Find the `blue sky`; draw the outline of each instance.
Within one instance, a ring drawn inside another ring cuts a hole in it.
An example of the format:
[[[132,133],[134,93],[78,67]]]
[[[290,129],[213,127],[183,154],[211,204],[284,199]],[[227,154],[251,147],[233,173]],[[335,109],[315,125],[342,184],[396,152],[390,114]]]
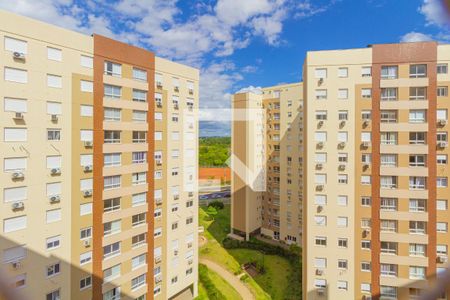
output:
[[[157,55],[194,66],[201,70],[200,106],[203,110],[201,115],[210,120],[223,119],[230,114],[205,110],[212,108],[230,108],[230,95],[243,88],[267,86],[301,80],[301,70],[306,51],[363,47],[369,44],[408,41],[437,40],[441,42],[450,42],[450,25],[448,16],[440,0],[206,0],[200,1],[182,0],[118,0],[112,1],[84,0],[17,0],[13,1],[0,1],[0,8],[38,19],[87,34],[96,33],[105,35],[155,51]],[[212,122],[202,122],[201,135],[227,135],[230,126],[226,123],[216,125]]]

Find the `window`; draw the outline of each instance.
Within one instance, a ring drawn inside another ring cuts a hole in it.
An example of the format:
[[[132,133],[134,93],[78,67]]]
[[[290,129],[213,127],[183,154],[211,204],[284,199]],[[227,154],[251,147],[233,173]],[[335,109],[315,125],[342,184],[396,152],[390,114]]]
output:
[[[343,248],[347,248],[348,246],[348,240],[345,238],[338,238],[338,247]]]
[[[6,37],[5,35],[4,40],[4,50],[12,52],[18,52],[23,54],[27,54],[27,42],[22,40],[17,39],[10,37]]]
[[[318,142],[326,142],[327,138],[327,132],[315,132],[315,141]]]
[[[361,228],[370,228],[371,226],[371,219],[370,219],[365,218],[361,219]]]
[[[107,61],[105,61],[104,64],[104,72],[106,75],[110,75],[118,77],[121,77],[122,66],[119,64]]]
[[[424,123],[426,120],[426,111],[424,110],[410,110],[409,113],[409,122],[412,123]]]
[[[409,166],[414,167],[424,167],[426,164],[426,156],[424,155],[410,155],[409,158]]]
[[[60,273],[60,262],[53,264],[49,266],[47,266],[46,272],[46,276],[49,277],[55,276],[56,275]]]
[[[60,49],[49,47],[47,47],[47,56],[49,60],[60,61],[62,61],[62,50]]]
[[[344,67],[340,67],[342,68],[338,68],[338,77],[343,78],[349,77],[348,76],[348,68]]]
[[[7,142],[23,142],[27,141],[27,129],[25,128],[4,128],[4,141]]]
[[[145,131],[133,131],[132,134],[132,142],[135,143],[146,143],[147,141],[147,132]]]
[[[385,286],[380,286],[381,299],[385,298],[385,297],[389,299],[397,299],[397,287]]]
[[[438,222],[436,223],[437,227],[437,232],[442,233],[447,233],[448,229],[448,225],[447,222]]]
[[[103,278],[104,282],[108,282],[120,276],[121,272],[121,265],[119,264],[114,266],[113,266],[104,270],[103,273]]]
[[[103,224],[104,230],[104,236],[106,236],[118,233],[121,231],[121,220],[117,220],[113,221],[107,222]]]
[[[143,81],[147,81],[147,71],[141,69],[135,68],[133,66],[133,79]]]
[[[412,243],[414,244],[409,244],[409,255],[412,256],[420,256],[424,257],[426,252],[426,245],[422,244],[418,244]]]
[[[2,261],[4,264],[19,261],[27,257],[27,249],[24,244],[23,246],[18,246],[10,248],[3,250],[3,259]]]
[[[348,154],[346,153],[338,153],[338,162],[341,163],[347,163],[348,161]]]
[[[327,264],[327,259],[325,258],[315,258],[314,261],[314,267],[317,268],[326,268]]]
[[[327,199],[326,195],[315,195],[315,200],[314,204],[317,205],[322,205],[322,206],[326,205],[327,201]]]
[[[341,184],[347,184],[348,182],[348,175],[344,174],[338,174],[338,183]]]
[[[80,130],[80,140],[83,141],[93,141],[93,131],[91,130]]]
[[[397,275],[398,266],[394,264],[382,264],[384,263],[380,264],[380,272],[381,276],[390,277],[396,277]]]
[[[133,207],[145,204],[146,203],[147,193],[143,192],[145,193],[141,193],[132,195],[132,207]]]
[[[440,74],[447,74],[448,72],[448,65],[444,63],[445,64],[437,64],[437,73]]]
[[[46,187],[47,196],[49,196],[60,195],[61,193],[62,187],[60,182],[55,182],[57,183],[48,183]]]
[[[117,188],[120,188],[121,184],[121,177],[120,175],[116,175],[114,176],[110,176],[104,177],[104,188],[105,190]]]
[[[146,242],[146,233],[143,233],[132,237],[132,248],[135,248],[144,245]]]
[[[106,107],[105,109],[104,107],[104,120],[107,121],[120,121],[121,119],[121,109],[115,108],[110,108]]]
[[[366,67],[362,67],[361,70],[361,76],[364,77],[370,77],[372,76],[371,72],[372,70],[370,66],[369,67],[365,66]]]
[[[89,56],[81,55],[80,60],[80,64],[82,67],[91,68],[92,70],[93,66],[93,58]]]
[[[26,170],[27,166],[27,158],[25,157],[15,157],[13,158],[5,158],[4,161],[4,171],[6,172],[10,172],[21,171]]]
[[[425,267],[411,266],[410,265],[409,272],[409,278],[412,279],[425,279]]]
[[[348,267],[348,261],[344,259],[338,259],[338,269],[347,269]]]
[[[397,111],[395,110],[381,110],[380,115],[380,119],[381,123],[397,123]]]
[[[320,100],[327,99],[327,90],[325,89],[317,89],[315,92],[316,96],[316,100]]]
[[[154,217],[156,218],[160,218],[162,215],[162,209],[158,208],[160,209],[155,209],[154,212]]]
[[[146,253],[142,254],[133,258],[132,259],[132,270],[134,270],[146,264]]]
[[[160,112],[154,112],[154,117],[155,121],[162,121],[163,119],[163,114]]]
[[[420,221],[409,221],[409,232],[412,234],[426,234],[426,222]]]
[[[427,65],[425,64],[417,64],[415,65],[410,65],[410,78],[422,78],[427,76]]]
[[[337,204],[340,206],[347,206],[348,202],[348,197],[344,195],[338,195],[337,200]]]
[[[340,227],[347,227],[348,225],[348,218],[346,217],[338,217],[337,220],[337,226]]]
[[[371,183],[371,176],[369,175],[361,175],[361,184],[364,185],[370,185]]]
[[[380,205],[382,210],[389,211],[397,211],[398,199],[396,198],[392,198],[382,197],[380,200],[381,204]]]
[[[426,181],[426,177],[412,176],[410,176],[409,179],[409,189],[416,190],[423,190],[425,189]]]
[[[60,141],[61,139],[61,130],[59,129],[47,129],[47,140],[50,141]]]
[[[337,138],[338,142],[347,142],[348,140],[348,133],[346,132],[340,131],[339,133],[338,131],[338,136]]]
[[[27,199],[27,187],[18,187],[14,188],[5,188],[3,191],[3,199],[4,203],[23,201]]]
[[[364,98],[371,98],[372,96],[372,90],[369,88],[362,88],[361,91],[361,97]]]
[[[85,117],[93,117],[93,106],[89,105],[80,105],[80,116]]]
[[[104,130],[104,143],[107,144],[113,144],[120,143],[121,135],[121,131]]]
[[[26,70],[19,69],[6,67],[4,69],[4,80],[7,81],[18,83],[27,83],[28,81],[28,75]]]
[[[146,111],[134,110],[133,111],[133,121],[140,122],[146,122],[147,120],[147,113]]]
[[[59,289],[54,291],[53,291],[47,294],[46,296],[46,300],[58,300],[62,299],[60,297],[60,291]]]
[[[16,217],[5,219],[4,218],[3,225],[3,232],[6,233],[12,232],[24,229],[26,229],[27,225],[27,217],[25,216],[18,216],[20,217]]]
[[[114,199],[110,199],[104,200],[104,212],[109,212],[117,210],[121,209],[120,208],[120,198],[112,198]]]
[[[104,154],[104,165],[105,167],[120,166],[121,164],[121,153],[106,153],[108,154]]]
[[[392,254],[396,255],[397,254],[398,244],[397,242],[387,242],[381,241],[381,245],[380,248],[382,253],[387,254]]]
[[[131,279],[131,289],[134,290],[139,288],[144,285],[145,285],[146,279],[146,274],[143,274],[135,278]]]
[[[447,142],[447,132],[437,132],[437,138],[436,138],[438,142]]]
[[[315,216],[314,219],[316,225],[319,226],[326,226],[327,220],[326,216]]]
[[[426,133],[424,132],[410,132],[409,135],[409,143],[412,144],[425,144],[426,137]]]
[[[361,197],[361,205],[364,206],[371,206],[371,197]]]
[[[448,186],[448,178],[446,177],[437,177],[437,187],[440,188],[444,188]]]
[[[381,231],[386,232],[397,232],[397,221],[395,220],[381,220]]]
[[[448,118],[447,109],[437,109],[437,121],[442,120],[446,121]]]
[[[114,243],[103,247],[103,258],[107,259],[106,258],[114,256],[120,254],[120,242],[116,242]]]
[[[322,237],[318,236],[320,237],[315,237],[315,245],[318,246],[326,246],[327,244],[327,239],[326,237]]]
[[[47,250],[51,250],[59,247],[61,242],[60,240],[61,238],[58,234],[58,236],[51,237],[46,239],[46,246]]]
[[[315,153],[315,162],[320,163],[326,163],[327,159],[327,157],[326,153]]]
[[[188,217],[186,220],[186,225],[192,224],[193,222],[193,217]]]
[[[80,216],[88,215],[92,214],[92,202],[90,203],[80,204]]]
[[[425,100],[427,96],[427,88],[425,87],[410,87],[410,95],[409,99],[412,100]]]
[[[121,96],[121,87],[107,84],[104,84],[104,97],[108,98],[119,99]]]
[[[381,132],[381,144],[384,145],[396,145],[397,143],[398,138],[398,133],[396,132]]]
[[[409,199],[409,211],[412,212],[425,212],[426,210],[426,199]]]
[[[62,88],[62,77],[58,75],[48,74],[47,75],[47,85],[48,87],[57,88]]]
[[[340,121],[344,120],[348,120],[348,111],[339,111],[338,114],[338,118]]]
[[[371,142],[371,132],[361,132],[361,141],[364,142]]]
[[[381,101],[394,101],[398,100],[397,96],[398,92],[398,89],[396,88],[381,88]]]
[[[371,270],[371,266],[370,262],[361,262],[361,271],[366,272],[370,272]]]
[[[442,210],[447,210],[448,204],[447,205],[447,200],[436,200],[437,202],[436,201],[437,205],[437,210],[439,210],[444,211]]]
[[[437,96],[440,97],[447,97],[448,95],[448,87],[446,86],[441,86],[437,87]]]
[[[147,100],[147,92],[142,90],[134,89],[133,90],[133,101],[142,102],[146,102]]]
[[[326,182],[326,174],[315,174],[315,183],[318,184],[325,184]]]
[[[361,243],[361,248],[364,250],[370,250],[371,247],[370,242],[369,240],[362,240]]]
[[[62,217],[61,216],[61,209],[53,209],[55,210],[50,210],[46,211],[46,223],[48,224],[60,221]]]
[[[447,245],[439,245],[438,243],[437,247],[436,252],[437,250],[437,255],[447,256],[448,252]]]
[[[381,79],[394,79],[398,78],[398,66],[382,66],[381,69]]]
[[[325,68],[319,68],[315,69],[315,78],[319,79],[322,78],[327,78],[327,69]]]
[[[139,213],[141,214],[133,215],[132,218],[132,226],[135,227],[142,224],[146,223],[146,213]]]
[[[88,228],[84,228],[80,230],[80,239],[82,240],[91,238],[92,234],[92,227],[86,227]]]
[[[338,99],[348,99],[348,89],[339,89],[338,92]]]
[[[397,166],[397,155],[395,154],[381,154],[380,159],[381,165],[384,166]]]
[[[83,290],[91,287],[92,285],[92,278],[93,277],[89,276],[87,277],[86,277],[80,280],[80,290]]]
[[[133,185],[137,185],[146,184],[147,180],[146,178],[147,176],[147,172],[137,172],[132,174],[132,183]]]
[[[9,98],[4,97],[4,111],[7,112],[17,112],[26,113],[27,111],[27,100],[23,99]]]

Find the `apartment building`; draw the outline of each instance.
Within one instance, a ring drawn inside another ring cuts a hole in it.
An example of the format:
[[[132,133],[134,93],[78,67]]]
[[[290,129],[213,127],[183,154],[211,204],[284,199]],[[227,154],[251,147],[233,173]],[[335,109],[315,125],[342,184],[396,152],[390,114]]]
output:
[[[295,83],[263,88],[260,94],[250,92],[234,94],[232,105],[233,109],[232,134],[233,171],[232,178],[232,205],[231,228],[233,234],[241,236],[247,239],[254,234],[261,234],[276,240],[282,241],[288,244],[300,244],[301,240],[302,212],[302,193],[303,113],[303,88],[302,83]]]
[[[419,43],[381,44],[359,49],[308,52],[304,66],[305,131],[304,164],[305,199],[303,215],[303,299],[416,299],[433,285],[433,281],[447,265],[450,236],[448,230],[450,219],[448,208],[449,193],[448,184],[448,121],[450,76],[448,70],[450,59],[450,45],[442,45],[432,42]]]
[[[1,93],[0,128],[2,135],[0,157],[1,164],[0,185],[3,199],[0,214],[0,253],[1,257],[0,276],[20,299],[62,299],[189,299],[197,295],[197,140],[198,70],[157,57],[152,52],[97,35],[87,36],[0,10]]]

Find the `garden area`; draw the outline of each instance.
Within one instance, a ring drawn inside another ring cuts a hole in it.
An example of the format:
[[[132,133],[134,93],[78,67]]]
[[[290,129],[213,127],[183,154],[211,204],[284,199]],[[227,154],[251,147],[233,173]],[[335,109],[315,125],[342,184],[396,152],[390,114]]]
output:
[[[199,207],[199,225],[205,228],[203,235],[208,240],[200,249],[200,261],[205,260],[216,263],[235,275],[239,275],[240,281],[248,288],[255,299],[272,299],[276,300],[293,299],[301,299],[301,274],[300,251],[298,247],[285,248],[267,244],[255,239],[248,242],[241,242],[227,238],[230,228],[230,205],[218,204],[214,202],[208,207]],[[220,278],[214,278],[206,284],[200,270],[200,278],[199,299],[240,299],[233,292],[220,291]],[[220,298],[213,298],[218,289],[222,294]],[[247,271],[251,276],[242,271],[243,266],[248,267]],[[207,267],[200,265],[202,269],[211,272]]]

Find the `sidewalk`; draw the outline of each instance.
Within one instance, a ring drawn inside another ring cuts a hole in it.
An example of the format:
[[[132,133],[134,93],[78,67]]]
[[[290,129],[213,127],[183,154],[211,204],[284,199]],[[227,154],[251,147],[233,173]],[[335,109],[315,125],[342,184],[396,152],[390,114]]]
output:
[[[248,300],[252,299],[256,299],[255,298],[248,288],[245,285],[245,284],[240,281],[239,277],[236,276],[221,266],[207,259],[201,258],[200,260],[199,258],[199,263],[206,265],[208,268],[217,273],[226,281],[241,295],[242,299]]]

